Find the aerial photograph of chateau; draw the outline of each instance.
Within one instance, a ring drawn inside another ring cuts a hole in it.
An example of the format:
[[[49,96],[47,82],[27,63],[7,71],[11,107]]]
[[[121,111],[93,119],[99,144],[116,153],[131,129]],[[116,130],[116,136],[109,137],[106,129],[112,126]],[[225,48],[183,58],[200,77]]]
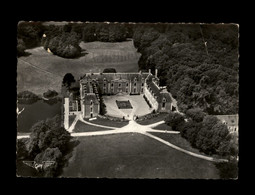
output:
[[[16,177],[45,178],[95,178],[158,179],[238,179],[239,141],[239,25],[234,23],[218,24],[194,23],[146,23],[59,21],[20,21],[17,25],[17,100]]]

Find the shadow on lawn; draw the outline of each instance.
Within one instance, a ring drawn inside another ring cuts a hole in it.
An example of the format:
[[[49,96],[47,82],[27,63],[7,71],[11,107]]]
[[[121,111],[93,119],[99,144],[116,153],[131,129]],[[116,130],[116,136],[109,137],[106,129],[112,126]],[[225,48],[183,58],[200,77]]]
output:
[[[17,57],[27,57],[31,55],[33,53],[27,52],[26,51],[21,55],[17,54]]]
[[[63,158],[61,164],[60,163],[57,171],[57,176],[61,176],[63,172],[63,168],[68,166],[68,162],[69,160],[73,155],[74,148],[78,146],[80,143],[80,141],[76,139],[72,139],[68,144],[67,149],[64,155],[63,154]]]

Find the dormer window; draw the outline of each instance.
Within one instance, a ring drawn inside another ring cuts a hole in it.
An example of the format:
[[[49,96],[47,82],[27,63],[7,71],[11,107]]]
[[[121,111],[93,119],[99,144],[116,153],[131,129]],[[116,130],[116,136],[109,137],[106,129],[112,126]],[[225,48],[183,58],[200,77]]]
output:
[[[162,101],[163,102],[162,105],[163,110],[165,108],[165,104],[166,100],[164,97]]]

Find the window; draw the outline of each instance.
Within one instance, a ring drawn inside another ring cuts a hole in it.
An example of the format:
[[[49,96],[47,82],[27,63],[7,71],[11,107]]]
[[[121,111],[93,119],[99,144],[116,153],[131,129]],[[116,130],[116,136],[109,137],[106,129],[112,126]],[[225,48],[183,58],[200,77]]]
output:
[[[144,83],[142,83],[141,86],[144,86]]]
[[[104,83],[104,87],[106,87],[106,83]]]
[[[119,87],[121,87],[121,83],[119,83]]]
[[[93,107],[91,107],[91,112],[93,112]]]
[[[93,103],[92,99],[90,102],[91,106]]]
[[[111,87],[113,87],[113,83],[111,83]]]
[[[134,86],[136,86],[136,82],[135,81]]]
[[[165,102],[163,102],[162,107],[163,108],[165,108]]]

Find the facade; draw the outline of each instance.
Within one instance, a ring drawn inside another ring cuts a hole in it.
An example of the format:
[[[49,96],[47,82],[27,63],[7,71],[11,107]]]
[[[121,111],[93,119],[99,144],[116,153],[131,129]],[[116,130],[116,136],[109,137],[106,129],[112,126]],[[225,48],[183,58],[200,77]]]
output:
[[[168,112],[172,110],[172,100],[170,95],[166,88],[159,86],[159,79],[157,76],[157,70],[155,71],[155,75],[152,75],[150,69],[149,72],[127,73],[88,73],[81,77],[79,81],[80,89],[79,98],[74,98],[72,94],[69,94],[69,101],[65,99],[65,113],[68,115],[76,114],[80,114],[84,118],[92,118],[97,116],[100,112],[100,95],[138,95],[143,94],[148,103],[155,111],[162,112]],[[66,124],[65,127],[67,127],[71,124]]]

